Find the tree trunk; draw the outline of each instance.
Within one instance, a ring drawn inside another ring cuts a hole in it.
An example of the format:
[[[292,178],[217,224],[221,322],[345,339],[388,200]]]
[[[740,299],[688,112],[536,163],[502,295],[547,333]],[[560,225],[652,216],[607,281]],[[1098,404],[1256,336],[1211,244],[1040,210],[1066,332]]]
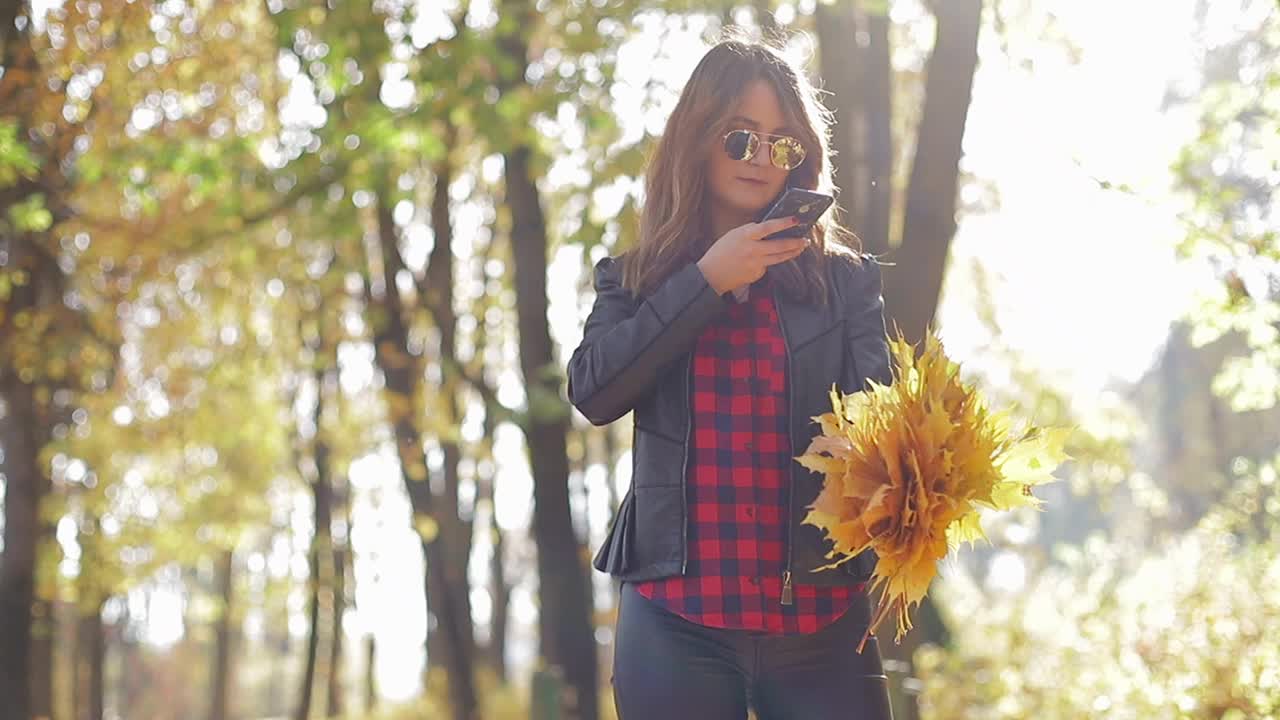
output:
[[[977,61],[977,44],[982,8],[981,0],[952,0],[936,3],[937,27],[935,46],[927,64],[926,93],[907,196],[901,244],[891,256],[895,265],[884,267],[884,291],[886,310],[901,328],[908,342],[918,343],[932,324],[938,303],[950,245],[956,229],[957,194],[962,143]]]
[[[448,551],[448,538],[442,532],[435,501],[431,490],[420,425],[423,375],[421,359],[410,350],[406,317],[395,281],[399,272],[406,269],[398,249],[391,194],[385,187],[378,193],[377,226],[380,259],[382,272],[380,297],[376,297],[372,286],[366,285],[366,300],[370,309],[369,324],[373,328],[375,359],[385,378],[385,392],[403,479],[413,512],[414,525],[422,539],[425,566],[424,585],[429,612],[428,629],[433,614],[445,637],[441,647],[454,717],[460,720],[471,720],[477,713],[472,653],[473,639],[463,638],[455,594],[448,591],[449,578],[459,575],[446,569],[453,557]]]
[[[509,680],[505,657],[510,587],[505,578],[504,534],[496,519],[496,468],[492,449],[496,426],[506,413],[497,401],[495,392],[481,372],[478,377],[468,378],[468,384],[480,394],[485,406],[483,421],[482,440],[473,451],[477,462],[475,475],[477,506],[484,503],[489,509],[489,539],[492,550],[488,571],[488,590],[491,601],[490,634],[488,645],[484,649],[484,657],[498,681],[504,683]],[[482,358],[489,345],[489,336],[484,317],[493,300],[482,297],[472,314],[481,319],[477,327],[474,340],[475,354]],[[490,239],[480,251],[481,259],[477,280],[483,283],[486,279],[484,267],[496,250],[497,228],[491,228]],[[501,189],[494,193],[496,202],[501,202]],[[481,460],[489,461],[487,471]]]
[[[122,612],[116,623],[116,646],[119,650],[119,669],[115,691],[117,715],[122,718],[135,718],[135,709],[140,705],[139,700],[144,694],[147,683],[147,669],[140,644],[127,629],[131,621],[131,616],[128,604],[124,603]]]
[[[504,532],[497,524],[495,515],[491,514],[491,541],[493,546],[490,562],[490,589],[492,605],[489,657],[491,666],[500,682],[506,682],[508,678],[508,670],[505,658],[507,639],[508,617],[511,589],[505,578],[505,554]],[[492,508],[493,490],[496,479],[491,475],[485,484]]]
[[[293,703],[293,691],[289,684],[294,659],[292,654],[293,642],[288,626],[290,615],[286,593],[277,606],[268,605],[264,609],[264,615],[267,619],[264,635],[264,639],[271,656],[270,681],[267,702],[267,714],[273,717],[288,716]],[[290,558],[296,547],[294,534],[285,527]],[[265,597],[272,598],[272,584],[268,576]],[[292,583],[292,578],[286,577],[280,581],[286,584]],[[272,541],[268,540],[268,549]]]
[[[103,667],[105,659],[105,638],[101,615],[105,600],[97,589],[94,575],[107,559],[102,554],[100,529],[95,515],[88,512],[81,522],[79,536],[81,573],[77,581],[79,591],[77,595],[73,665],[72,673],[74,717],[78,720],[102,720],[104,711]]]
[[[837,201],[833,209],[837,219],[860,235],[864,224],[866,197],[863,116],[864,106],[859,95],[857,77],[863,59],[856,40],[858,27],[855,0],[839,0],[831,4],[816,4],[814,14],[814,27],[818,40],[818,52],[822,87],[833,94],[823,98],[833,117],[831,148],[833,155],[833,181],[837,189]]]
[[[45,442],[35,388],[21,381],[16,374],[1,370],[5,412],[0,424],[0,447],[4,448],[2,469],[6,477],[5,498],[4,553],[0,557],[0,666],[6,669],[0,676],[0,720],[26,720],[30,717],[31,657],[31,636],[36,556],[40,530],[39,509],[42,498],[47,492],[50,483],[39,465],[38,454]],[[10,307],[26,305],[22,296],[35,296],[32,289],[20,286],[12,292]]]
[[[0,473],[5,476],[4,505],[4,550],[0,557],[0,720],[29,720],[34,712],[52,714],[52,663],[56,653],[43,645],[53,636],[52,603],[39,601],[35,595],[38,551],[42,541],[52,542],[51,524],[41,521],[40,508],[51,484],[39,458],[53,424],[48,414],[47,399],[54,389],[42,381],[43,367],[12,367],[13,355],[6,346],[13,342],[14,329],[41,322],[35,315],[47,308],[63,308],[64,278],[54,256],[38,245],[49,240],[40,233],[20,233],[0,222],[0,250],[8,256],[4,267],[9,290],[0,299]],[[6,98],[6,116],[15,123],[18,142],[27,143],[30,111],[41,99],[39,92],[41,73],[31,41],[30,3],[0,2],[0,82],[0,97]],[[56,162],[39,156],[44,149],[41,141],[32,147],[41,172],[33,181],[24,178],[1,189],[0,211],[40,193],[56,222],[66,216],[56,205],[65,190]],[[20,10],[28,19],[20,26],[15,22]],[[33,644],[33,629],[41,633]],[[47,140],[55,145],[66,137]]]
[[[823,85],[835,95],[828,100],[835,119],[832,142],[834,153],[834,181],[837,188],[842,222],[856,233],[862,241],[864,250],[879,254],[889,248],[889,221],[891,210],[893,148],[891,130],[891,100],[892,72],[889,58],[888,37],[889,20],[886,15],[859,9],[857,0],[840,0],[830,5],[816,5],[814,23],[819,40],[819,54]],[[864,48],[858,41],[859,32],[865,32],[870,40]]]
[[[84,612],[80,617],[77,627],[76,687],[77,703],[77,715],[80,720],[102,720],[104,716],[104,687],[105,641],[104,629],[101,619],[102,603],[97,603],[94,607]]]
[[[593,718],[597,717],[596,650],[590,620],[590,592],[570,514],[566,448],[567,418],[562,410],[552,410],[551,399],[559,397],[559,382],[547,369],[554,365],[546,319],[546,238],[537,203],[536,189],[528,170],[529,147],[523,147],[507,155],[505,169],[516,227],[513,237],[516,259],[517,306],[519,315],[521,367],[531,410],[525,432],[534,482],[533,525],[539,575],[539,626],[542,655],[550,664],[562,667],[567,686],[578,694],[567,701],[570,717]],[[523,185],[526,193],[512,192],[512,185]]]
[[[862,54],[862,71],[859,76],[862,82],[861,96],[865,109],[864,113],[866,170],[867,179],[865,216],[859,233],[864,242],[864,249],[875,254],[887,253],[889,249],[890,223],[892,211],[894,146],[892,136],[892,71],[889,42],[890,21],[885,7],[883,12],[868,12],[865,16],[865,23],[870,42]]]
[[[485,501],[490,511],[489,515],[490,531],[489,536],[492,547],[489,569],[489,591],[491,598],[490,638],[487,653],[488,661],[498,681],[505,683],[509,677],[505,659],[508,611],[510,603],[510,586],[505,578],[505,552],[504,533],[496,519],[496,484],[497,480],[496,463],[492,462],[492,440],[497,423],[496,413],[487,410],[483,421],[485,445],[490,463],[488,473],[477,472],[477,499]],[[477,343],[478,348],[485,348],[486,335],[482,334]]]
[[[40,463],[39,454],[49,438],[48,412],[40,396],[49,390],[22,376],[20,368],[12,368],[0,363],[0,394],[4,408],[0,415],[0,470],[6,478],[4,505],[4,552],[0,556],[0,669],[0,699],[0,720],[28,720],[32,712],[31,693],[34,674],[32,668],[32,627],[37,618],[34,614],[37,550],[49,525],[40,520],[39,509],[50,488],[49,478]],[[8,337],[19,320],[29,321],[42,307],[61,302],[60,271],[52,258],[36,245],[36,240],[28,235],[0,236],[0,242],[8,253],[7,268],[25,273],[26,281],[11,288],[0,316],[0,338]],[[10,34],[9,45],[18,46],[25,37],[24,33]],[[12,55],[9,46],[5,46],[6,60]]]
[[[956,229],[955,215],[962,141],[977,61],[977,43],[981,14],[981,0],[952,0],[934,4],[938,16],[935,46],[928,62],[924,102],[906,204],[901,239],[898,247],[887,255],[894,264],[884,267],[884,293],[890,331],[895,323],[911,343],[921,341],[937,310],[949,246]],[[868,47],[860,53],[861,85],[854,93],[863,106],[865,136],[861,138],[864,168],[854,194],[861,202],[854,229],[864,241],[864,248],[877,254],[889,251],[893,147],[890,133],[892,72],[889,62],[888,18],[877,13],[858,15],[870,38]],[[907,691],[900,679],[911,676],[911,653],[923,642],[943,643],[947,632],[930,597],[926,597],[918,610],[916,628],[905,637],[902,645],[887,644],[882,648],[894,693],[894,715],[906,720],[919,717],[915,695]]]
[[[31,684],[30,689],[31,717],[37,720],[46,720],[54,716],[54,676],[58,654],[55,650],[55,637],[58,630],[58,623],[54,613],[56,606],[47,600],[36,597],[32,605],[31,668]],[[54,537],[53,530],[47,527],[41,532],[45,542]]]
[[[454,277],[453,228],[451,220],[449,190],[453,177],[452,160],[447,154],[435,165],[431,204],[431,223],[435,243],[428,259],[422,298],[439,332],[439,357],[442,382],[439,390],[445,413],[435,421],[452,431],[461,425],[462,416],[457,397],[462,385],[457,369],[457,317],[454,308]],[[440,442],[444,457],[444,486],[438,515],[451,557],[445,568],[448,580],[443,590],[453,594],[451,605],[458,609],[455,621],[458,637],[468,646],[463,654],[470,659],[475,656],[475,637],[469,590],[468,571],[472,545],[473,521],[461,518],[458,499],[460,448],[456,435],[451,432],[440,433]],[[443,139],[445,147],[455,147],[458,132],[452,123],[445,121]]]
[[[609,527],[616,517],[622,498],[617,489],[617,476],[616,467],[619,453],[616,422],[600,428],[602,439],[602,459],[605,470],[605,481],[607,492],[610,521],[604,526]],[[616,607],[619,597],[618,591],[621,587],[621,582],[611,577],[609,585],[611,596],[608,600]]]
[[[343,661],[344,645],[343,618],[346,608],[347,579],[349,558],[350,518],[348,495],[345,489],[349,484],[343,483],[345,491],[334,491],[335,508],[345,519],[344,526],[346,530],[340,543],[335,536],[333,542],[333,604],[331,640],[330,667],[327,701],[327,717],[338,717],[345,714],[345,697],[343,679]],[[335,387],[337,383],[337,370],[335,365],[328,369]]]
[[[520,362],[529,411],[524,427],[534,484],[533,533],[537,551],[540,649],[545,662],[562,669],[566,684],[566,716],[594,720],[598,715],[597,652],[592,623],[591,587],[574,532],[568,498],[566,436],[569,425],[568,405],[561,397],[561,371],[554,356],[547,319],[547,234],[538,190],[530,165],[532,146],[518,140],[504,151],[504,187],[512,224],[511,239],[514,259]],[[514,31],[500,35],[498,45],[513,71],[498,81],[504,95],[524,83],[528,63],[526,37],[538,21],[531,5],[520,0],[504,0],[499,8],[503,18],[515,16]]]
[[[222,551],[218,557],[217,586],[221,608],[215,627],[215,652],[210,689],[212,695],[209,720],[227,720],[231,715],[231,688],[233,683],[231,661],[237,625],[234,619],[235,611],[233,601],[234,577],[233,572],[234,550],[229,548]]]
[[[617,429],[612,423],[602,428],[604,461],[605,465],[605,479],[609,501],[611,516],[616,513],[621,504],[622,499],[617,489],[617,475],[616,468],[619,457],[619,451],[617,435]]]
[[[320,616],[319,603],[320,582],[319,571],[320,559],[313,540],[313,547],[309,554],[311,566],[310,574],[308,612],[309,630],[298,700],[294,713],[295,720],[309,720],[316,675],[319,637]]]
[[[587,551],[589,536],[589,519],[587,515],[587,488],[585,476],[589,463],[587,449],[589,434],[586,430],[570,426],[567,432],[566,444],[568,449],[568,492],[571,523],[580,554]],[[574,511],[575,506],[581,509],[579,513]]]
[[[849,212],[844,222],[857,233],[869,253],[888,254],[895,265],[883,269],[887,320],[900,326],[909,341],[918,342],[936,312],[949,245],[955,231],[955,214],[961,144],[977,60],[976,47],[981,15],[981,0],[962,0],[934,3],[938,13],[937,41],[927,67],[926,95],[910,184],[900,247],[892,253],[890,240],[893,157],[890,48],[888,42],[890,23],[886,13],[864,7],[859,0],[839,0],[831,5],[818,4],[814,13],[825,86],[835,92],[833,109],[837,125],[833,134],[836,180],[842,207]],[[881,648],[891,675],[895,716],[907,720],[919,716],[914,696],[904,691],[901,679],[909,676],[911,651],[923,641],[939,641],[947,633],[930,598],[926,598],[918,612],[917,626],[899,647],[891,644]],[[856,41],[861,29],[869,39],[864,47]]]
[[[371,632],[365,639],[365,672],[364,677],[365,715],[372,715],[377,707],[376,660],[376,638]]]
[[[309,634],[302,681],[295,720],[307,720],[310,716],[317,678],[328,675],[319,671],[323,632],[322,605],[331,605],[334,571],[333,563],[332,520],[334,498],[330,462],[330,450],[324,431],[325,406],[328,389],[326,380],[333,372],[321,329],[309,338],[308,343],[316,368],[313,375],[316,397],[311,423],[315,430],[312,445],[314,472],[311,482],[313,498],[313,535],[309,555],[310,565]],[[318,313],[321,317],[320,326],[324,324],[322,304]]]

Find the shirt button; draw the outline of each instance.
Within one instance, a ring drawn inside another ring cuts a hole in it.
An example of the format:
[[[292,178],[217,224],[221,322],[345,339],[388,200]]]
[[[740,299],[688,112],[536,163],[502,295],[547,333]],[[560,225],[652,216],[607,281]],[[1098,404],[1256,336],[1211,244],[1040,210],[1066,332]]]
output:
[[[753,450],[754,448],[754,443],[751,441],[746,441],[744,444],[744,449],[749,450]]]
[[[754,509],[749,507],[745,509],[745,514],[749,517],[754,517]]]

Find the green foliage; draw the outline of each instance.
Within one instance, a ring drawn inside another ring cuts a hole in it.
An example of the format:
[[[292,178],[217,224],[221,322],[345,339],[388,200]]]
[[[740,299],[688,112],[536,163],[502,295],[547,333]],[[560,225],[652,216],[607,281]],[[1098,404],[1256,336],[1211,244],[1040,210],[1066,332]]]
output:
[[[35,193],[28,196],[23,200],[11,205],[8,209],[8,222],[11,228],[18,233],[39,232],[47,230],[52,224],[52,215],[45,206],[43,193]]]
[[[1082,717],[1211,719],[1280,718],[1280,646],[1270,640],[1280,635],[1280,510],[1275,491],[1276,462],[1241,485],[1267,488],[1270,506],[1266,533],[1243,536],[1233,528],[1232,508],[1225,504],[1191,531],[1155,551],[1095,536],[1082,547],[1058,547],[1056,564],[1033,573],[1024,589],[1009,593],[982,590],[960,573],[942,583],[937,590],[954,636],[950,650],[925,645],[914,657],[924,687],[921,706],[925,720],[1024,718],[1073,719]]]
[[[18,126],[12,119],[0,118],[0,188],[11,187],[21,178],[32,178],[38,170],[38,162],[26,144],[18,140]]]
[[[1173,168],[1187,193],[1186,236],[1178,250],[1183,256],[1212,268],[1219,282],[1200,295],[1192,315],[1194,344],[1202,346],[1229,332],[1237,332],[1248,342],[1249,355],[1228,359],[1214,383],[1215,392],[1229,398],[1235,411],[1270,409],[1280,400],[1280,291],[1280,234],[1275,230],[1280,219],[1274,198],[1274,173],[1280,165],[1280,66],[1272,60],[1280,50],[1280,8],[1262,3],[1244,3],[1256,11],[1263,7],[1262,25],[1207,51],[1209,58],[1231,72],[1217,72],[1195,98],[1200,115],[1200,135],[1184,149]]]

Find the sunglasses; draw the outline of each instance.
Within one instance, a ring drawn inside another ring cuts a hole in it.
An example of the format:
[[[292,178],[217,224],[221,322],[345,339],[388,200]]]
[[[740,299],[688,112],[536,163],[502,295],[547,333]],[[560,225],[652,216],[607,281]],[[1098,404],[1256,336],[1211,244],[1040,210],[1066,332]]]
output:
[[[730,131],[723,136],[723,146],[726,153],[732,160],[747,161],[754,157],[762,144],[767,144],[770,148],[770,160],[773,166],[788,171],[800,166],[803,162],[806,154],[804,148],[797,139],[787,136],[765,133],[744,129]],[[777,138],[773,140],[764,140],[763,137]]]

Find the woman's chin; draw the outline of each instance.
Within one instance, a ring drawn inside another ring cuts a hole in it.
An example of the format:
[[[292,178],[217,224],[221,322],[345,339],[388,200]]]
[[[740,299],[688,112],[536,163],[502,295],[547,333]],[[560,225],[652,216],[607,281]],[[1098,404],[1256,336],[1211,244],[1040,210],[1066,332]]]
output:
[[[748,192],[734,194],[733,205],[736,210],[744,215],[748,216],[754,220],[767,209],[773,197],[764,190],[752,193]]]

